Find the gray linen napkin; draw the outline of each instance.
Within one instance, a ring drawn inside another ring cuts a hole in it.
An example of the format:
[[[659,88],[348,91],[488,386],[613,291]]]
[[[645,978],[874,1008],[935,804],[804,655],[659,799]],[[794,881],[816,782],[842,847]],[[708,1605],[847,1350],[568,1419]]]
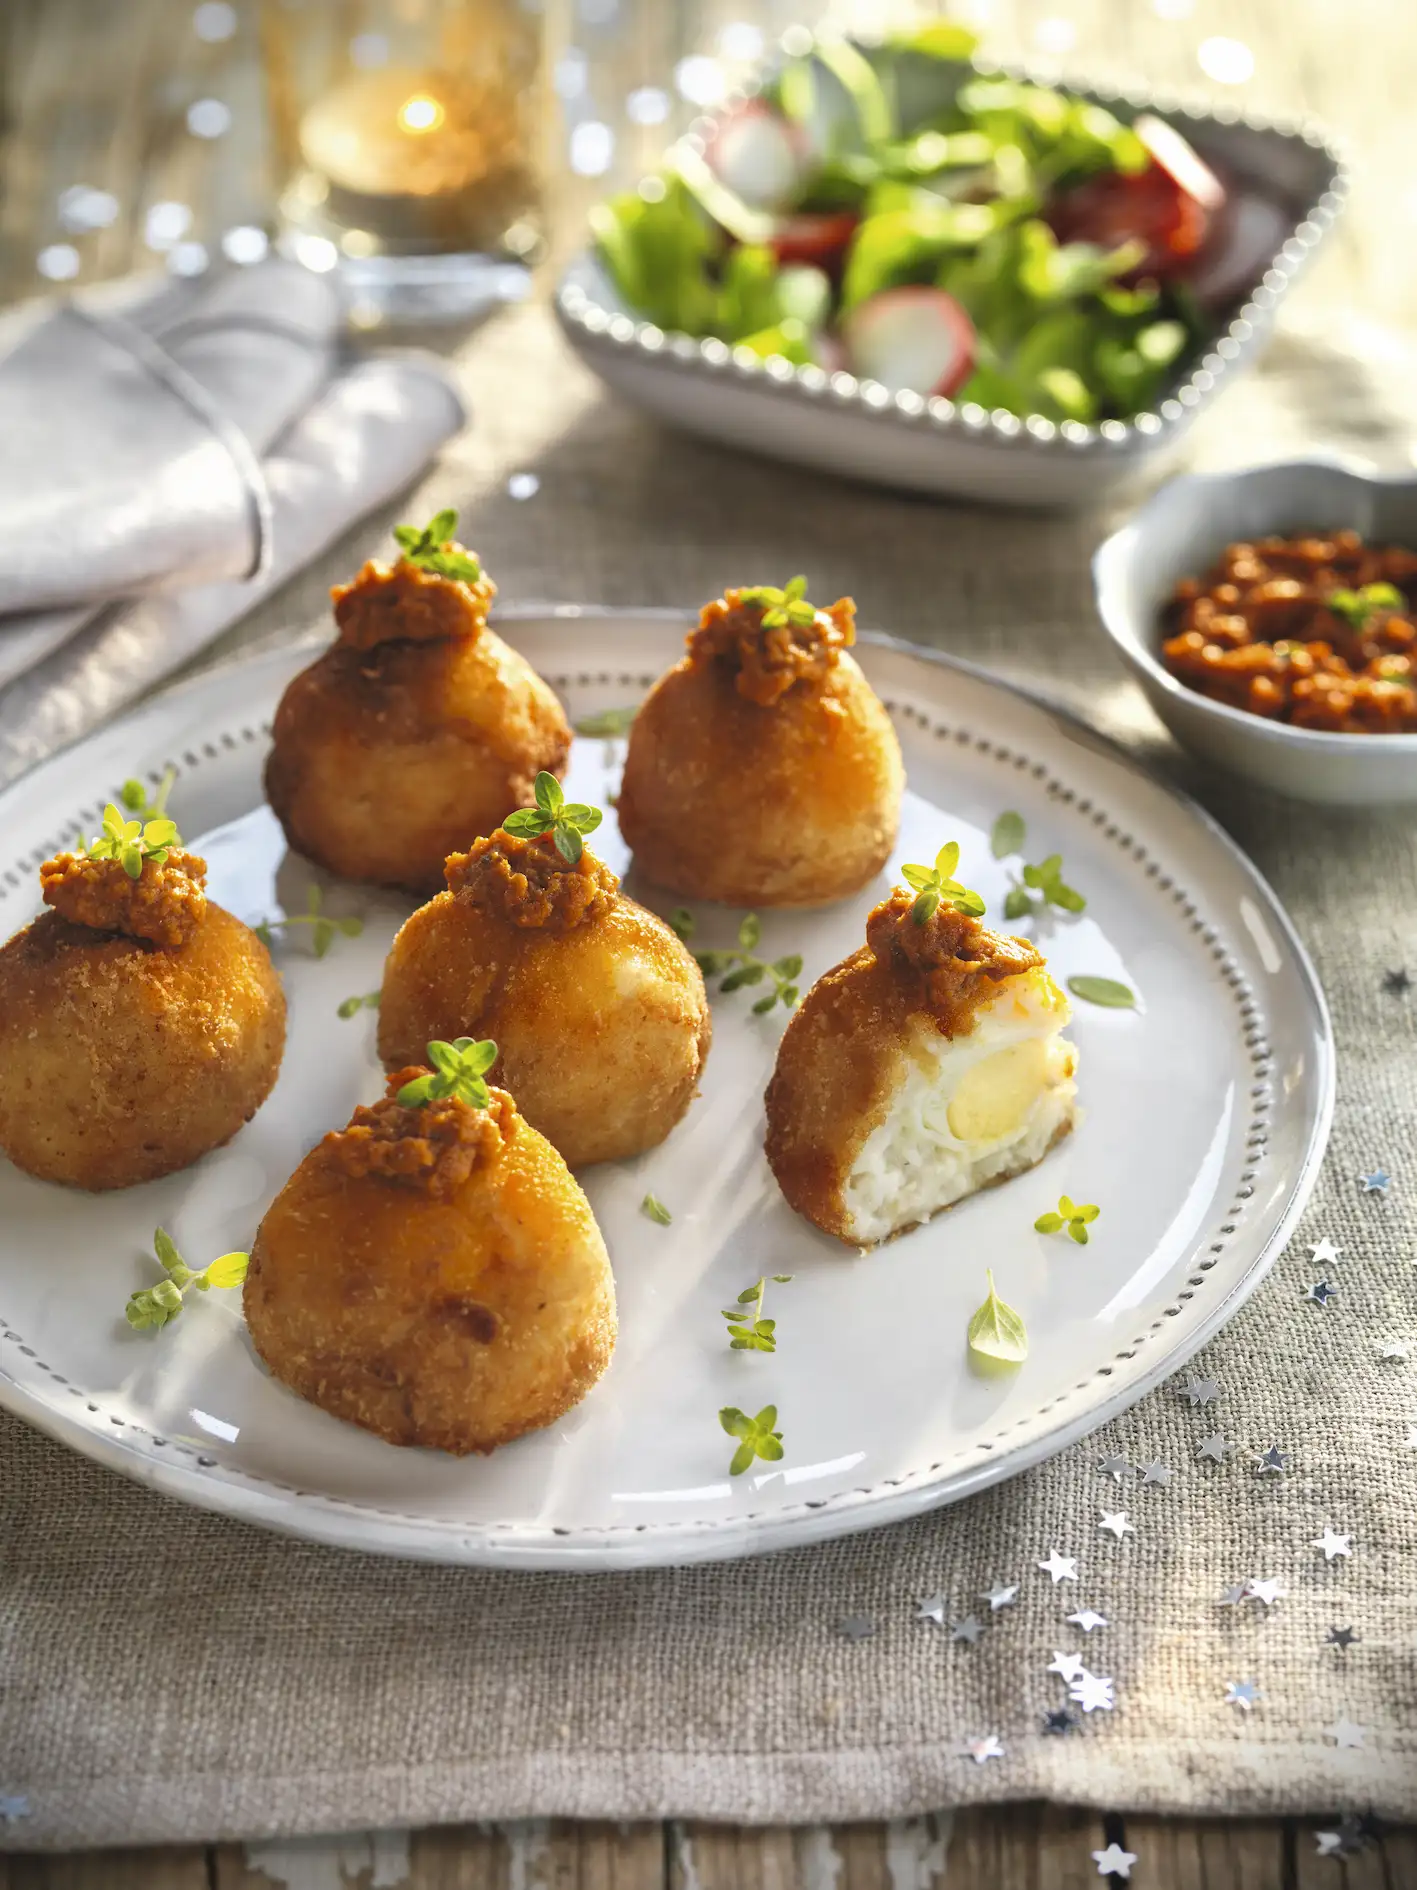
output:
[[[124,313],[68,307],[30,324],[0,362],[0,602],[37,606],[0,615],[0,780],[8,779],[91,728],[195,654],[355,521],[413,479],[466,418],[459,396],[441,366],[429,357],[389,354],[340,367],[335,357],[335,307],[327,283],[292,265],[276,263],[215,279],[198,293],[144,290]]]

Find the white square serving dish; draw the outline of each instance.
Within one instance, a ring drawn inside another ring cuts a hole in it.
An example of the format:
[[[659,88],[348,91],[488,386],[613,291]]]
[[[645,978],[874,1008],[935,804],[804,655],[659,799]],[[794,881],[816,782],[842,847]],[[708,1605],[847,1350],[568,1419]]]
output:
[[[1187,365],[1155,410],[1094,426],[1012,413],[888,388],[853,375],[756,355],[719,340],[663,331],[626,308],[592,250],[580,252],[563,276],[554,302],[560,325],[577,354],[615,391],[675,426],[715,440],[806,466],[904,489],[1028,507],[1072,508],[1092,504],[1179,440],[1189,423],[1260,349],[1280,302],[1343,206],[1349,183],[1343,158],[1323,130],[1308,120],[1272,121],[1138,89],[1111,90],[976,59],[973,66],[940,67],[942,80],[953,85],[971,70],[1058,85],[1129,120],[1144,110],[1173,122],[1208,163],[1289,213],[1288,233],[1237,300],[1205,354]],[[685,140],[701,157],[716,120],[697,120]]]

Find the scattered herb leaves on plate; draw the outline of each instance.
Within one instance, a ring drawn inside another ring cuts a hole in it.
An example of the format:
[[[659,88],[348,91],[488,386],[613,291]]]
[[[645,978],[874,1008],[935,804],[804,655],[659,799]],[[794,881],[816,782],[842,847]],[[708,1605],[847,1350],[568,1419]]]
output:
[[[573,723],[574,732],[583,737],[613,739],[627,735],[637,712],[636,707],[626,706],[599,711],[585,715]]]
[[[1137,1000],[1135,993],[1124,983],[1110,978],[1088,975],[1075,975],[1066,980],[1068,990],[1077,997],[1098,1006],[1114,1008],[1136,1008]]]
[[[776,1351],[775,1328],[777,1321],[761,1317],[767,1276],[762,1276],[751,1286],[739,1293],[734,1307],[722,1309],[721,1316],[726,1320],[731,1349],[770,1352]],[[792,1279],[792,1275],[776,1274],[770,1277],[777,1283],[786,1284]]]
[[[650,1219],[660,1225],[667,1226],[672,1222],[672,1214],[653,1193],[646,1193],[641,1204],[642,1212]]]
[[[1025,821],[1015,810],[1007,810],[1000,814],[993,826],[990,843],[992,856],[997,860],[1021,851],[1026,835]]]
[[[1062,880],[1062,855],[1055,852],[1036,865],[1025,864],[1022,870],[1022,883],[1011,888],[1004,902],[1004,918],[1014,920],[1039,913],[1050,904],[1074,914],[1085,910],[1086,898]]]
[[[1096,1204],[1076,1204],[1065,1194],[1059,1197],[1057,1211],[1043,1214],[1034,1223],[1035,1231],[1050,1234],[1065,1230],[1073,1241],[1081,1245],[1089,1244],[1088,1225],[1097,1219],[1101,1210]]]
[[[128,1324],[136,1329],[159,1329],[176,1318],[182,1309],[185,1294],[191,1287],[204,1293],[214,1287],[224,1289],[241,1285],[246,1276],[249,1256],[244,1252],[233,1252],[220,1256],[199,1272],[188,1267],[170,1236],[159,1226],[154,1233],[154,1253],[166,1276],[154,1287],[136,1290],[130,1295],[125,1311]]]
[[[323,912],[323,894],[319,884],[311,884],[307,898],[307,908],[304,913],[287,914],[277,919],[263,919],[252,928],[266,946],[272,947],[274,931],[302,925],[309,925],[313,956],[319,960],[327,954],[336,936],[357,937],[363,932],[364,919],[356,914],[333,918]]]
[[[730,1463],[729,1474],[736,1477],[746,1471],[757,1457],[769,1462],[780,1461],[783,1455],[782,1433],[774,1428],[777,1421],[777,1407],[769,1404],[752,1417],[735,1407],[723,1407],[719,1413],[720,1424],[728,1435],[740,1440]]]
[[[381,999],[381,990],[376,990],[362,995],[353,995],[344,999],[337,1008],[337,1015],[342,1019],[351,1018],[362,1009],[378,1010]]]
[[[755,956],[754,949],[761,938],[761,923],[756,914],[750,913],[740,923],[737,950],[706,950],[695,953],[696,962],[706,979],[724,974],[718,988],[720,993],[728,994],[740,988],[761,983],[765,977],[771,979],[774,989],[757,1000],[751,1008],[754,1015],[766,1014],[779,1002],[788,1010],[798,1002],[799,990],[796,980],[800,977],[803,961],[800,954],[788,954],[770,962]]]
[[[989,1294],[970,1319],[968,1330],[968,1344],[970,1351],[981,1357],[1001,1363],[1016,1364],[1023,1362],[1028,1352],[1027,1333],[1021,1316],[998,1297],[991,1271],[986,1270]]]

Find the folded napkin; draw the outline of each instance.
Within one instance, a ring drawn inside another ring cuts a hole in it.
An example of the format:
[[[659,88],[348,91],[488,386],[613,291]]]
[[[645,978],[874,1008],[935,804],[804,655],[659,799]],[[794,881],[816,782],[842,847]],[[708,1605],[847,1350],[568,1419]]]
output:
[[[75,738],[193,655],[357,519],[410,482],[466,416],[450,379],[436,360],[387,354],[345,365],[337,355],[339,308],[328,280],[281,261],[188,285],[136,292],[123,307],[72,303],[11,329],[9,350],[0,361],[0,653],[0,781]]]

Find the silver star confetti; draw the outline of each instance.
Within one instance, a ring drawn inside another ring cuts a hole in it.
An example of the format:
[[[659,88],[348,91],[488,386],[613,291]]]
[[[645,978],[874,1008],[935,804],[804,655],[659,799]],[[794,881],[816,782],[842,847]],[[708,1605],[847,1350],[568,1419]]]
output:
[[[1099,1709],[1110,1711],[1115,1707],[1114,1682],[1110,1677],[1096,1676],[1083,1669],[1069,1688],[1069,1698],[1087,1714]]]
[[[1255,1681],[1231,1681],[1226,1683],[1225,1703],[1241,1708],[1248,1713],[1261,1696],[1261,1690]]]
[[[1286,1595],[1288,1591],[1279,1579],[1265,1578],[1267,1579],[1251,1579],[1246,1585],[1246,1599],[1260,1600],[1267,1608]]]
[[[1002,1759],[1005,1755],[1005,1750],[998,1736],[993,1734],[968,1740],[958,1754],[972,1758],[977,1765],[982,1765],[991,1759]]]
[[[1395,1341],[1389,1341],[1379,1354],[1381,1362],[1407,1362],[1410,1357],[1410,1346],[1406,1343]]]
[[[1054,1585],[1064,1580],[1077,1581],[1077,1568],[1076,1559],[1064,1557],[1055,1548],[1046,1560],[1040,1561],[1037,1565],[1040,1570],[1050,1576]]]
[[[1271,1445],[1256,1461],[1256,1474],[1261,1476],[1272,1473],[1277,1474],[1284,1472],[1288,1468],[1289,1457],[1276,1445]]]
[[[1322,1280],[1307,1288],[1303,1295],[1304,1299],[1325,1308],[1336,1296],[1336,1290],[1326,1281]]]
[[[1130,1521],[1125,1512],[1110,1512],[1102,1511],[1097,1527],[1101,1531],[1113,1533],[1119,1542],[1129,1533],[1135,1533],[1135,1527]]]
[[[1042,1729],[1046,1735],[1063,1735],[1077,1729],[1079,1723],[1075,1715],[1065,1709],[1054,1709],[1044,1714]]]
[[[31,1815],[30,1799],[24,1795],[0,1795],[0,1822],[8,1827]]]
[[[1219,1606],[1236,1606],[1249,1598],[1249,1582],[1235,1583],[1226,1588],[1220,1599]]]
[[[1203,1439],[1198,1447],[1196,1455],[1218,1463],[1223,1462],[1226,1454],[1234,1446],[1223,1432],[1216,1432]]]
[[[937,1594],[923,1599],[918,1603],[916,1618],[922,1620],[928,1620],[939,1626],[943,1627],[948,1609],[948,1603],[943,1595]]]
[[[874,1618],[862,1615],[843,1617],[837,1624],[837,1633],[848,1641],[856,1642],[874,1636],[877,1630]]]
[[[950,1623],[950,1641],[963,1641],[971,1645],[976,1645],[983,1631],[983,1624],[977,1617],[970,1615],[959,1621]]]
[[[1336,1556],[1347,1556],[1351,1553],[1352,1533],[1341,1534],[1334,1531],[1330,1525],[1326,1525],[1320,1538],[1314,1539],[1311,1546],[1321,1550],[1327,1562],[1332,1562]]]
[[[1322,1267],[1338,1263],[1342,1250],[1336,1247],[1328,1237],[1322,1237],[1319,1242],[1310,1244],[1310,1253],[1313,1264]]]
[[[1154,1485],[1166,1488],[1172,1482],[1173,1472],[1165,1463],[1159,1460],[1154,1460],[1142,1468],[1141,1482],[1143,1486]]]
[[[1220,1390],[1218,1382],[1207,1379],[1198,1379],[1191,1375],[1180,1389],[1180,1395],[1186,1398],[1192,1407],[1202,1407],[1217,1400]]]
[[[1080,1654],[1070,1654],[1054,1650],[1053,1658],[1046,1670],[1050,1673],[1057,1674],[1071,1685],[1085,1670]]]
[[[1341,1718],[1338,1721],[1322,1729],[1325,1735],[1333,1739],[1339,1749],[1363,1749],[1367,1728]]]
[[[1352,1626],[1344,1627],[1331,1626],[1328,1632],[1324,1644],[1334,1646],[1345,1652],[1356,1642],[1360,1642],[1361,1638]]]
[[[1111,1476],[1119,1485],[1131,1472],[1131,1467],[1125,1458],[1113,1456],[1099,1462],[1097,1467],[1100,1474]]]
[[[1358,1177],[1363,1193],[1368,1194],[1377,1193],[1380,1197],[1386,1195],[1391,1183],[1391,1176],[1384,1169],[1378,1168],[1372,1172]]]
[[[1017,1585],[999,1585],[979,1596],[988,1602],[991,1612],[995,1612],[1003,1608],[1014,1605],[1019,1591]]]
[[[1405,968],[1386,971],[1383,980],[1383,988],[1386,993],[1399,996],[1406,995],[1412,986],[1412,980]]]
[[[1092,1609],[1084,1608],[1065,1618],[1068,1623],[1079,1626],[1084,1633],[1090,1634],[1094,1629],[1108,1627],[1108,1622],[1106,1618]]]
[[[1137,1861],[1137,1855],[1127,1851],[1114,1842],[1109,1844],[1105,1850],[1096,1850],[1091,1853],[1100,1876],[1114,1876],[1130,1881],[1131,1866]]]
[[[1317,1854],[1321,1856],[1332,1856],[1341,1857],[1346,1854],[1347,1848],[1344,1835],[1340,1830],[1315,1832]]]

